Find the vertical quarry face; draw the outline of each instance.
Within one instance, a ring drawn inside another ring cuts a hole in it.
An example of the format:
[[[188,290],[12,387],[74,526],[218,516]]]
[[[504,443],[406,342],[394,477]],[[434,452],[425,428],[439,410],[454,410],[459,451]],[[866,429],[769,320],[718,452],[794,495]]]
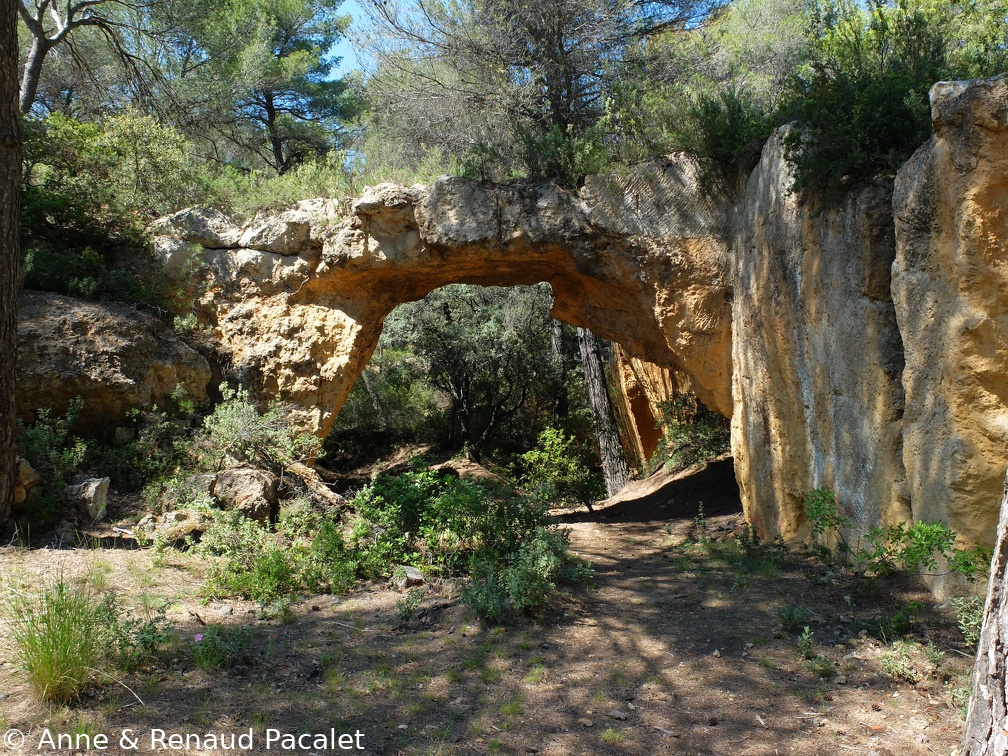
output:
[[[239,228],[213,211],[185,211],[158,222],[155,248],[168,266],[191,270],[194,257],[209,276],[201,304],[223,352],[244,383],[299,407],[302,425],[324,436],[377,344],[384,317],[399,303],[419,299],[440,286],[457,283],[505,286],[546,281],[554,288],[554,316],[621,344],[628,353],[688,375],[701,400],[728,416],[731,412],[731,320],[729,260],[726,226],[728,208],[698,198],[696,167],[686,156],[644,164],[622,179],[590,178],[578,197],[549,184],[493,186],[446,176],[429,187],[383,185],[366,190],[343,219],[337,204],[310,200],[280,215],[259,218]]]
[[[739,204],[734,249],[732,449],[745,512],[761,535],[796,540],[809,533],[802,503],[808,491],[822,486],[834,490],[840,508],[858,531],[907,519],[910,511],[902,451],[903,352],[890,293],[890,266],[895,256],[889,186],[878,184],[848,194],[840,206],[825,208],[791,193],[792,173],[782,153],[782,131],[769,140]]]
[[[942,520],[959,533],[965,543],[992,546],[1008,456],[1008,78],[1003,76],[987,80],[935,84],[930,93],[935,134],[899,171],[895,184],[894,206],[897,253],[892,269],[892,290],[906,357],[903,381],[906,397],[903,453],[915,519]]]

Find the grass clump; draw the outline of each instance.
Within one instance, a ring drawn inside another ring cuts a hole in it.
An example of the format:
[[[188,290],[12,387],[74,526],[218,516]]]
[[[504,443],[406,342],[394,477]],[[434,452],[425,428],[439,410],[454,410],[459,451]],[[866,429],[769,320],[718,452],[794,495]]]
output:
[[[812,614],[809,608],[803,604],[791,605],[783,606],[778,609],[778,619],[783,629],[788,632],[793,633],[801,632],[803,628],[807,629],[807,627],[812,618]]]
[[[251,634],[245,628],[225,630],[210,624],[200,633],[195,634],[190,644],[190,650],[193,661],[198,668],[208,671],[224,668],[229,669],[241,662],[247,661],[250,657]]]
[[[8,623],[13,643],[14,662],[26,678],[37,698],[45,703],[62,704],[72,701],[89,685],[109,676],[105,668],[115,668],[131,671],[144,667],[155,655],[166,638],[163,613],[157,612],[145,617],[123,618],[112,592],[102,593],[85,581],[71,581],[59,570],[34,590],[22,591],[8,585],[0,601],[0,608]]]
[[[891,679],[896,682],[903,682],[914,684],[919,681],[920,676],[914,665],[912,655],[913,646],[905,641],[899,640],[893,643],[892,648],[881,657],[880,664],[883,672]]]

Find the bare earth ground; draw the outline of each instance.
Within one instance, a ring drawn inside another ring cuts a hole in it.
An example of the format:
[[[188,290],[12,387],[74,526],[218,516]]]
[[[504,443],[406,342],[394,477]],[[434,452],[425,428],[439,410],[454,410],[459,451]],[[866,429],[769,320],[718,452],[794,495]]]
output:
[[[56,567],[117,590],[126,608],[167,600],[173,640],[153,668],[94,688],[72,707],[49,709],[34,704],[12,664],[9,639],[0,644],[0,732],[16,727],[25,737],[23,746],[8,738],[8,753],[53,752],[38,746],[43,733],[109,735],[108,753],[151,753],[151,728],[187,735],[252,733],[252,753],[339,753],[306,740],[303,750],[283,750],[277,741],[266,749],[266,733],[360,733],[363,751],[378,754],[842,754],[951,754],[961,737],[962,719],[950,691],[966,683],[971,660],[949,608],[936,605],[916,579],[891,579],[853,587],[804,557],[739,561],[724,557],[727,539],[742,523],[730,459],[678,480],[645,482],[594,513],[564,513],[574,549],[595,564],[595,587],[563,598],[542,622],[504,629],[484,627],[465,613],[450,582],[427,586],[427,595],[415,618],[403,626],[396,617],[401,594],[383,585],[364,586],[348,597],[309,596],[283,621],[260,618],[256,605],[240,601],[212,602],[200,597],[206,563],[186,554],[119,548],[60,550],[0,548],[1,574],[30,585]],[[912,647],[917,684],[891,682],[880,667],[889,640],[856,633],[860,622],[890,615],[911,600],[917,601],[912,638],[946,653],[928,660],[921,644]],[[192,638],[211,624],[250,629],[249,658],[231,670],[202,671],[192,662]],[[781,629],[777,608],[800,601],[812,609],[815,652],[825,655],[835,674],[823,681],[799,655],[796,636]],[[701,499],[713,544],[703,544],[695,519]],[[139,739],[135,751],[119,746],[126,727]],[[230,753],[197,747],[164,753]]]

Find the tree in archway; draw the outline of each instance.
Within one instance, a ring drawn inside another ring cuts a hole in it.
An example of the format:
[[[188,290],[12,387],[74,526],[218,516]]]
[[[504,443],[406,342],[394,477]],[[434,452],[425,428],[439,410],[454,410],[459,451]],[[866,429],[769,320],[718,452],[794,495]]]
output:
[[[428,381],[448,396],[451,402],[449,426],[457,429],[469,459],[479,462],[492,433],[524,407],[537,383],[552,382],[555,378],[551,350],[549,316],[551,294],[545,286],[507,288],[454,285],[435,290],[422,301],[403,306],[386,325],[391,340],[407,344],[426,360]]]
[[[604,369],[605,364],[599,339],[590,330],[578,328],[578,337],[589,400],[593,412],[598,439],[604,477],[608,495],[613,496],[625,485],[629,477],[629,469],[609,397]]]
[[[961,752],[965,756],[1000,756],[1008,751],[1008,477],[1002,501],[983,619],[973,675],[973,689],[968,708],[966,727]]]
[[[19,128],[17,7],[15,2],[4,0],[0,5],[0,526],[8,520],[12,508],[15,470],[14,450],[17,313],[17,270],[19,251],[20,182],[21,176],[21,144]]]

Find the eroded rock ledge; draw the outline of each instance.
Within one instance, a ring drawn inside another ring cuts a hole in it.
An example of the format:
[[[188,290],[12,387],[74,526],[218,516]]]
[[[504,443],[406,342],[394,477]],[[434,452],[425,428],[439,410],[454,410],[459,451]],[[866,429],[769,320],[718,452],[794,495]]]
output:
[[[210,276],[209,292],[201,300],[222,346],[245,381],[302,408],[305,425],[324,435],[377,344],[384,317],[399,303],[418,299],[442,285],[460,283],[506,286],[548,281],[555,294],[554,316],[621,344],[629,353],[688,374],[703,401],[728,416],[731,412],[731,312],[728,250],[729,208],[698,199],[696,167],[682,157],[643,165],[623,180],[590,179],[577,197],[551,185],[490,186],[457,178],[443,177],[429,187],[384,185],[368,189],[341,221],[335,205],[313,200],[279,216],[236,227],[220,214],[186,211],[160,221],[156,248],[171,267],[204,265]]]

